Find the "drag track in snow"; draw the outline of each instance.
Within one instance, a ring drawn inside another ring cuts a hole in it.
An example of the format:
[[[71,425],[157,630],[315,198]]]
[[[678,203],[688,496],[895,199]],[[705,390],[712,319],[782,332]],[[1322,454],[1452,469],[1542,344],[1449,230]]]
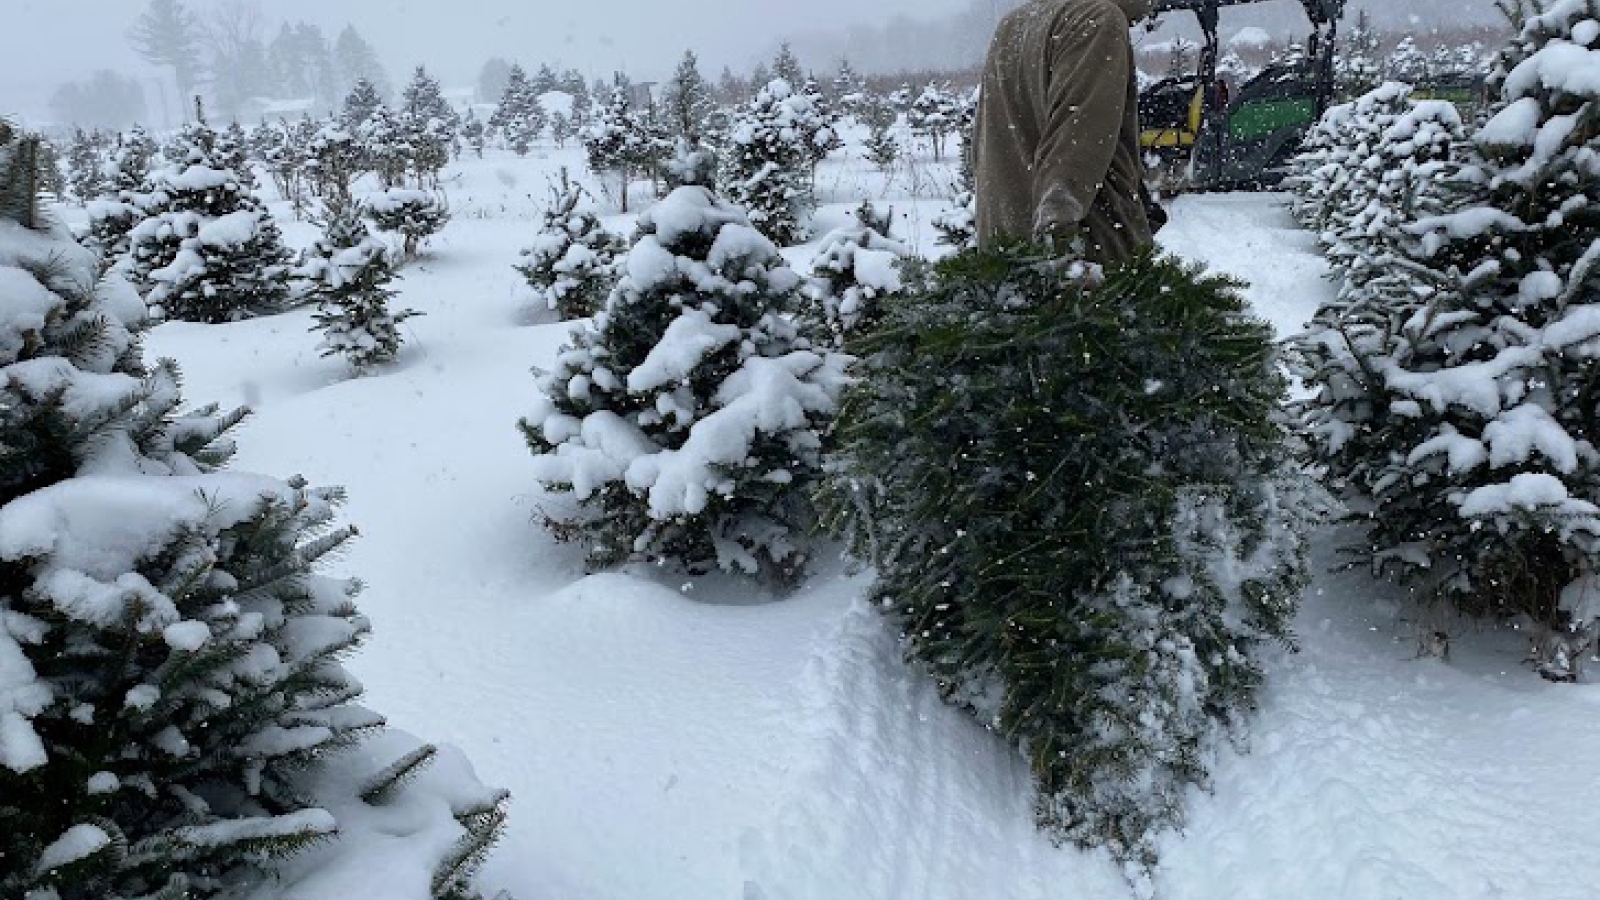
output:
[[[1033,829],[1026,761],[970,717],[942,705],[932,684],[902,663],[894,635],[860,599],[867,583],[824,562],[808,587],[780,602],[715,578],[691,585],[660,571],[585,576],[577,552],[554,544],[539,526],[540,509],[558,501],[536,492],[516,421],[531,405],[533,367],[550,365],[567,327],[521,324],[512,265],[536,228],[529,196],[558,165],[582,170],[577,151],[549,151],[543,158],[468,160],[450,182],[457,218],[399,284],[403,303],[427,314],[407,324],[412,341],[395,369],[354,381],[314,353],[308,313],[219,327],[164,325],[151,336],[152,351],[183,363],[190,402],[254,403],[259,409],[241,435],[240,468],[349,487],[348,517],[364,534],[339,567],[370,584],[362,605],[376,626],[369,648],[352,661],[375,706],[406,730],[465,749],[485,780],[515,793],[510,832],[485,872],[486,885],[526,900],[1118,900],[1134,896],[1108,858],[1056,847]],[[1451,663],[1417,661],[1395,597],[1358,575],[1320,576],[1300,621],[1303,653],[1275,655],[1249,753],[1220,752],[1213,791],[1195,795],[1188,833],[1167,840],[1156,892],[1168,900],[1589,900],[1600,895],[1600,782],[1587,772],[1600,740],[1600,688],[1546,686],[1520,667],[1514,640],[1457,624],[1459,653]],[[1296,332],[1331,290],[1312,245],[1271,194],[1182,197],[1161,240],[1167,249],[1246,280],[1255,309],[1284,335]],[[938,204],[898,204],[919,233]],[[1317,562],[1330,568],[1333,534],[1326,536]]]

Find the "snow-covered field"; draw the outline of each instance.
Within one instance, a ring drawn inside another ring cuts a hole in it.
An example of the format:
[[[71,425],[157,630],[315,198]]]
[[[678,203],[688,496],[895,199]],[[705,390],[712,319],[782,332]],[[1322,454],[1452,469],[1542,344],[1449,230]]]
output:
[[[447,178],[455,219],[403,276],[401,304],[427,314],[407,324],[409,343],[395,368],[351,381],[339,360],[318,358],[309,311],[228,326],[162,325],[149,348],[182,363],[190,401],[253,405],[236,467],[349,488],[348,516],[364,533],[340,568],[368,582],[364,605],[377,633],[352,666],[369,687],[371,704],[406,730],[463,748],[486,781],[514,792],[513,823],[484,880],[525,900],[986,900],[1130,898],[1132,891],[1107,858],[1054,847],[1032,829],[1025,763],[901,664],[888,629],[858,602],[866,583],[833,564],[792,597],[775,598],[722,578],[687,584],[662,571],[585,575],[578,550],[555,544],[538,523],[543,506],[515,421],[532,406],[532,368],[550,364],[567,326],[530,323],[512,266],[535,231],[549,176],[562,166],[582,173],[580,153],[547,148],[524,160],[497,152],[453,166]],[[1210,795],[1194,797],[1190,829],[1169,840],[1155,887],[1160,898],[1295,900],[1583,900],[1600,896],[1600,783],[1585,766],[1600,741],[1600,686],[1547,686],[1522,667],[1516,639],[1454,622],[1428,623],[1457,634],[1451,662],[1419,661],[1394,591],[1352,574],[1326,574],[1309,590],[1299,628],[1304,652],[1275,658],[1250,754],[1226,753]],[[1303,323],[1330,290],[1308,235],[1296,230],[1273,195],[1211,195],[1179,200],[1164,245],[1247,280],[1256,309],[1286,335]],[[899,236],[928,253],[951,171],[925,162],[889,184],[861,163],[841,159],[821,170],[821,235],[866,195],[895,207]],[[1319,571],[1332,569],[1338,533],[1319,540]],[[285,221],[291,241],[308,243],[313,227]]]

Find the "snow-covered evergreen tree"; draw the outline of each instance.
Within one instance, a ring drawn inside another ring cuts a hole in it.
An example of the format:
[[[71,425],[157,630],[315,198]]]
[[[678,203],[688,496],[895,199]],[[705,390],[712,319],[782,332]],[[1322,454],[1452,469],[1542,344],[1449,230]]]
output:
[[[158,151],[156,144],[137,124],[128,134],[121,136],[105,171],[105,193],[88,204],[89,228],[86,243],[108,265],[121,262],[129,250],[129,234],[146,213],[141,205],[141,191]]]
[[[507,146],[520,155],[526,155],[534,142],[541,134],[545,126],[546,116],[539,97],[521,66],[513,66],[499,105],[489,121],[491,127],[499,130]]]
[[[81,204],[102,196],[106,189],[104,168],[105,163],[100,154],[96,141],[81,128],[75,130],[67,154],[68,182],[74,196]]]
[[[799,94],[809,103],[812,113],[800,122],[814,181],[817,167],[831,154],[843,146],[843,141],[838,132],[839,115],[829,102],[815,79],[807,79]]]
[[[289,296],[289,253],[269,212],[244,186],[223,160],[217,134],[203,122],[187,127],[181,140],[185,151],[171,164],[152,173],[136,203],[144,217],[129,233],[130,271],[156,318],[217,323],[281,309]]]
[[[805,82],[806,76],[803,68],[790,43],[786,41],[781,44],[772,64],[771,75],[768,80],[757,82],[758,86],[762,84],[766,84],[773,80],[783,80],[793,87],[797,88]]]
[[[811,164],[809,128],[818,115],[813,102],[795,93],[787,82],[776,80],[767,85],[740,113],[729,136],[723,180],[729,200],[747,209],[751,224],[781,247],[801,242],[807,234],[806,222],[814,204],[807,173]]]
[[[255,172],[247,132],[235,121],[226,129],[218,132],[217,137],[219,158],[239,179],[241,185],[248,191],[253,192],[259,187]]]
[[[990,254],[964,254],[940,265],[928,288],[890,309],[884,322],[850,346],[862,359],[833,434],[838,446],[824,494],[829,521],[878,577],[870,597],[951,702],[968,708],[1027,755],[1038,783],[1037,818],[1058,836],[1144,866],[1153,865],[1158,834],[1182,823],[1186,791],[1207,781],[1207,756],[1243,720],[1262,680],[1257,645],[1287,639],[1297,596],[1304,585],[1304,512],[1274,420],[1287,385],[1275,373],[1271,328],[1252,318],[1235,285],[1165,260],[1147,260],[1100,279],[1095,268],[1013,248]]]
[[[1292,207],[1299,222],[1320,235],[1326,246],[1336,240],[1351,218],[1365,208],[1381,173],[1373,166],[1373,151],[1386,131],[1408,107],[1411,87],[1402,83],[1389,82],[1349,103],[1330,109],[1304,140],[1301,152],[1291,163],[1286,185],[1295,195]]]
[[[483,154],[487,141],[487,126],[477,115],[474,109],[469,107],[463,119],[461,130],[461,136],[479,159],[483,158]]]
[[[894,131],[894,116],[877,116],[870,112],[865,112],[861,116],[870,120],[868,135],[865,142],[866,157],[882,174],[891,175],[904,154],[898,137]],[[870,108],[864,104],[863,109]]]
[[[1379,569],[1465,611],[1503,617],[1526,616],[1548,639],[1538,647],[1542,671],[1550,678],[1569,679],[1600,611],[1578,608],[1583,592],[1567,589],[1593,574],[1600,559],[1600,434],[1596,426],[1595,348],[1599,346],[1600,226],[1584,211],[1600,180],[1592,164],[1594,139],[1576,116],[1600,103],[1600,89],[1588,47],[1600,40],[1600,2],[1562,0],[1528,21],[1503,54],[1491,83],[1496,113],[1474,136],[1471,155],[1459,175],[1435,182],[1446,193],[1447,210],[1411,225],[1389,269],[1410,276],[1409,299],[1393,305],[1388,320],[1370,323],[1347,313],[1330,323],[1318,398],[1309,411],[1307,431],[1333,478],[1370,517],[1370,534],[1355,551]]]
[[[396,900],[475,897],[464,864],[480,858],[503,821],[505,796],[466,778],[405,781],[439,752],[384,728],[381,717],[354,704],[362,689],[340,662],[366,635],[369,625],[352,604],[357,586],[317,573],[355,534],[333,521],[340,492],[220,469],[233,452],[227,433],[244,415],[205,409],[184,415],[176,370],[170,361],[147,367],[138,341],[145,307],[124,281],[98,278],[96,260],[44,212],[24,176],[34,148],[0,124],[0,446],[0,822],[0,896],[45,900],[239,897],[279,883],[289,897],[291,867],[369,869],[397,850],[424,861],[413,884],[396,883]]]
[[[635,176],[656,166],[665,154],[666,144],[664,137],[643,112],[633,109],[626,90],[619,85],[610,94],[610,101],[598,114],[595,121],[583,131],[582,136],[590,169],[598,176],[610,175],[618,180],[621,211],[628,212],[630,185]]]
[[[809,497],[820,471],[822,437],[844,379],[845,357],[810,348],[790,318],[800,302],[801,280],[739,210],[700,185],[680,187],[641,218],[639,236],[604,312],[563,351],[554,370],[541,377],[542,400],[522,427],[537,458],[539,480],[547,489],[572,493],[583,506],[580,515],[550,522],[559,536],[587,543],[593,565],[608,566],[634,561],[668,562],[698,573],[720,569],[787,584],[799,577],[808,555],[804,540],[814,520]]]
[[[364,199],[361,205],[363,213],[378,231],[399,236],[401,260],[409,260],[417,257],[422,246],[434,235],[441,231],[450,219],[449,209],[442,197],[424,191],[404,189],[391,189]]]
[[[543,215],[543,224],[531,247],[522,252],[523,262],[516,267],[530,286],[536,308],[555,312],[564,320],[586,318],[599,312],[619,277],[619,265],[627,248],[623,240],[605,229],[595,212],[587,192],[562,169],[558,183],[552,184],[550,204]]]
[[[859,117],[862,105],[869,93],[864,79],[855,69],[848,59],[842,59],[838,72],[833,82],[834,101],[840,116]]]
[[[68,190],[64,168],[64,164],[59,151],[47,138],[40,135],[38,149],[38,166],[40,171],[41,187],[54,200],[65,199]]]
[[[1335,77],[1339,93],[1347,97],[1358,97],[1376,88],[1383,80],[1383,66],[1380,60],[1380,44],[1378,35],[1367,10],[1361,10],[1357,15],[1355,23],[1341,45],[1335,59]]]
[[[444,97],[438,82],[429,75],[424,67],[418,66],[404,92],[400,106],[401,126],[406,133],[406,141],[410,149],[410,165],[417,177],[418,188],[437,187],[439,173],[449,161],[451,147],[457,139],[460,127],[460,117]]]
[[[299,124],[291,137],[292,153],[288,159],[301,159],[301,175],[308,192],[324,202],[345,203],[354,197],[355,181],[365,171],[375,171],[386,185],[394,177],[395,164],[388,160],[405,159],[395,145],[400,137],[387,107],[378,106],[358,130],[351,131],[339,122],[316,123],[309,119]]]
[[[712,109],[710,87],[699,70],[698,57],[691,51],[686,51],[671,79],[666,86],[663,98],[664,113],[669,133],[675,138],[681,137],[693,141],[698,141],[705,135],[705,122]]]
[[[1408,231],[1415,223],[1444,211],[1441,185],[1457,178],[1456,162],[1465,144],[1466,130],[1456,106],[1446,101],[1420,101],[1398,116],[1384,131],[1361,166],[1362,178],[1353,179],[1348,190],[1353,195],[1339,231],[1328,236],[1327,254],[1337,282],[1341,283],[1340,297],[1334,308],[1348,310],[1353,306],[1375,304],[1393,311],[1414,305],[1419,296],[1413,272],[1395,264],[1416,241]]]
[[[373,111],[362,125],[352,131],[337,125],[325,127],[319,135],[315,153],[319,174],[325,176],[329,188],[318,193],[326,200],[342,203],[351,196],[354,181],[364,172],[374,172],[384,190],[404,187],[418,153],[413,141],[419,137],[404,114],[381,106]]]
[[[1402,38],[1387,60],[1387,76],[1389,80],[1403,83],[1414,87],[1426,84],[1429,80],[1430,66],[1428,55],[1417,46],[1415,38],[1409,35]]]
[[[355,82],[354,86],[344,101],[341,117],[341,125],[348,130],[356,130],[365,125],[376,111],[385,106],[383,98],[377,87],[370,81],[364,78]]]
[[[812,263],[813,284],[810,293],[814,306],[806,312],[841,347],[849,334],[872,328],[882,316],[885,301],[901,293],[906,286],[899,267],[912,254],[909,248],[888,234],[893,215],[880,215],[871,202],[866,202],[855,212],[856,224],[833,231],[823,241]]]
[[[564,149],[568,143],[577,135],[578,129],[573,118],[558,110],[549,116],[549,130],[551,138],[558,148]]]
[[[323,238],[312,248],[302,274],[313,284],[311,297],[318,305],[315,323],[324,336],[319,348],[324,356],[343,355],[358,374],[396,359],[403,341],[399,325],[418,314],[413,310],[394,311],[390,307],[396,293],[390,286],[396,276],[383,241],[370,233],[359,206],[328,209]]]

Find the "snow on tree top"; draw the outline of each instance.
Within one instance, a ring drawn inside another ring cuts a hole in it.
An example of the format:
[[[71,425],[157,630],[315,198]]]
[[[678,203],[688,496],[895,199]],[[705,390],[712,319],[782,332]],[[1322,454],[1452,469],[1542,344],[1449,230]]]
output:
[[[169,188],[173,190],[188,192],[200,192],[216,189],[232,184],[237,184],[238,177],[232,172],[199,164],[194,164],[182,169],[156,173],[153,178],[157,188]]]
[[[138,563],[170,542],[181,529],[208,524],[214,528],[228,528],[255,516],[267,500],[293,501],[297,495],[287,484],[267,477],[233,473],[155,478],[140,476],[84,476],[60,483],[15,500],[0,510],[0,560],[46,559],[53,569],[75,572],[108,583],[136,569]]]
[[[641,216],[638,226],[642,231],[654,237],[658,244],[668,246],[675,245],[692,234],[716,235],[727,225],[749,226],[748,218],[738,208],[722,202],[709,190],[702,186],[691,185],[678,188]]]
[[[260,216],[257,211],[248,209],[227,214],[201,224],[198,231],[198,237],[201,243],[207,246],[223,248],[243,246],[256,238],[260,223]]]
[[[432,203],[432,195],[424,191],[412,189],[393,188],[366,198],[362,202],[365,207],[377,214],[392,214],[413,205]]]

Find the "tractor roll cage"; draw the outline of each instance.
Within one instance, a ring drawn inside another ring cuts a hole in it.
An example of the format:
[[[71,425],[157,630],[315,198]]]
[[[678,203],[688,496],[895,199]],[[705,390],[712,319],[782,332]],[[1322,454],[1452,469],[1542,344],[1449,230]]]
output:
[[[1299,0],[1314,28],[1307,52],[1317,69],[1319,115],[1332,103],[1334,90],[1333,64],[1338,25],[1344,11],[1346,0]],[[1172,12],[1191,11],[1197,16],[1204,36],[1204,44],[1198,73],[1201,83],[1208,86],[1215,83],[1220,44],[1219,32],[1221,8],[1259,3],[1267,0],[1154,0],[1154,15]]]

